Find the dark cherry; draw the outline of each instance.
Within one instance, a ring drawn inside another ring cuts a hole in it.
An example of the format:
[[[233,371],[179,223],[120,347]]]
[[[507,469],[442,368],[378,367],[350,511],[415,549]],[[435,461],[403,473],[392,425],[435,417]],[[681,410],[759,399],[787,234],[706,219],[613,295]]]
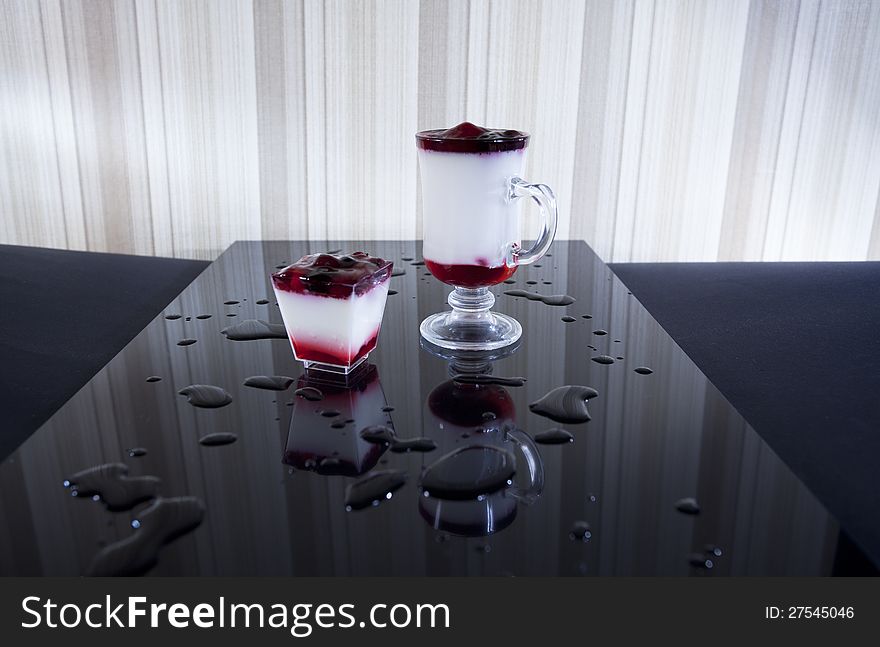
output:
[[[422,149],[442,152],[483,153],[523,149],[528,145],[529,134],[521,131],[506,129],[491,129],[475,125],[469,122],[464,122],[448,129],[438,129],[422,131],[416,134],[417,146]]]
[[[393,263],[378,257],[374,257],[364,252],[356,252],[349,254],[335,254],[325,253],[309,255],[271,275],[276,288],[283,291],[317,294],[337,298],[349,298],[353,292],[359,295],[368,292],[376,285],[385,281],[391,274]]]

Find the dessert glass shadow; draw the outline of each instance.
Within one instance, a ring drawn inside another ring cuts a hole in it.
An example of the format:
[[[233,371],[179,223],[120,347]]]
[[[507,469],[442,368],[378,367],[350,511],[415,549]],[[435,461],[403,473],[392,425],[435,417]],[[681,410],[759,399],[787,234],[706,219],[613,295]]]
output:
[[[357,371],[345,376],[307,370],[297,381],[297,392],[309,397],[295,397],[283,462],[298,470],[314,472],[321,475],[354,477],[362,475],[374,468],[386,449],[386,445],[365,440],[360,433],[363,429],[378,425],[394,430],[393,422],[385,407],[387,403],[376,366],[366,362]]]
[[[427,130],[416,134],[423,201],[424,236],[423,253],[425,265],[435,278],[454,287],[447,300],[453,310],[432,315],[422,322],[420,332],[429,342],[444,348],[463,350],[487,350],[505,347],[516,341],[522,334],[521,325],[512,317],[491,311],[495,298],[488,288],[509,278],[519,266],[534,263],[546,253],[554,238],[557,226],[557,208],[554,193],[546,185],[529,183],[521,178],[530,135],[516,130],[490,130],[466,122],[446,130]],[[534,245],[528,250],[521,249],[520,228],[520,200],[524,197],[532,198],[541,211],[542,229]]]

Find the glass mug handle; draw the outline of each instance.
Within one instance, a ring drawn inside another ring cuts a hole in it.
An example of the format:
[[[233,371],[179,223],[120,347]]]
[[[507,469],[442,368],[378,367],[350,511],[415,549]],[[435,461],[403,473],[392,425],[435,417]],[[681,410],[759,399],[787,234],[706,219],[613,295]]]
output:
[[[531,504],[535,502],[542,493],[544,485],[544,475],[543,462],[533,440],[525,433],[517,429],[508,429],[505,436],[512,441],[522,453],[525,458],[529,475],[529,487],[511,486],[506,492],[522,503]]]
[[[505,261],[508,267],[515,267],[519,265],[526,265],[536,262],[548,251],[556,234],[558,217],[556,198],[549,186],[542,184],[531,184],[518,177],[508,179],[507,201],[511,202],[523,197],[531,197],[538,206],[542,217],[542,230],[534,245],[529,250],[521,251],[518,246],[512,245],[508,248]]]

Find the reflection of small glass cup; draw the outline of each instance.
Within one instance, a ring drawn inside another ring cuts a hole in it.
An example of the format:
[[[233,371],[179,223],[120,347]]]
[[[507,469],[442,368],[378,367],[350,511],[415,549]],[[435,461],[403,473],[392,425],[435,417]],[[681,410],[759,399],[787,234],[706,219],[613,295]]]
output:
[[[392,263],[360,251],[350,254],[315,254],[307,256],[272,275],[274,291],[296,359],[303,362],[307,367],[346,374],[362,363],[376,346],[388,292]]]
[[[427,340],[441,347],[464,350],[484,350],[504,347],[516,341],[522,333],[520,324],[513,318],[490,311],[495,299],[487,287],[508,279],[519,265],[534,263],[547,252],[555,235],[557,224],[556,197],[547,185],[528,183],[521,178],[529,134],[514,130],[489,130],[466,122],[450,129],[422,131],[416,134],[423,201],[424,234],[423,255],[426,266],[436,278],[455,287],[448,300],[454,311],[432,315],[421,324],[421,333]],[[519,200],[529,196],[538,206],[542,215],[542,232],[532,248],[522,251],[519,229]]]
[[[321,400],[296,399],[291,419],[283,462],[298,469],[311,471],[324,475],[358,476],[365,473],[374,467],[386,449],[385,444],[368,442],[361,437],[360,431],[369,426],[382,425],[394,429],[388,413],[383,411],[386,401],[376,367],[370,363],[362,366],[354,380],[338,376],[336,380],[320,378],[308,373],[299,379],[297,388],[311,387],[319,390],[323,396]],[[337,413],[331,417],[322,414]]]

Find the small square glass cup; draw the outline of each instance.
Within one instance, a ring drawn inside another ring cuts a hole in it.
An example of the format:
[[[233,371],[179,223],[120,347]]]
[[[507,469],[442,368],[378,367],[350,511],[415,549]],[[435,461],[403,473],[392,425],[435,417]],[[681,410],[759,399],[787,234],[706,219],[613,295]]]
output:
[[[273,288],[295,358],[304,364],[307,370],[320,370],[342,375],[350,374],[367,360],[369,354],[376,346],[388,293],[393,263],[379,259],[375,269],[354,279],[328,272],[328,276],[316,276],[328,280],[317,281],[315,276],[321,270],[312,270],[312,276],[289,275],[290,270],[310,257],[305,257],[296,263],[272,274]]]

